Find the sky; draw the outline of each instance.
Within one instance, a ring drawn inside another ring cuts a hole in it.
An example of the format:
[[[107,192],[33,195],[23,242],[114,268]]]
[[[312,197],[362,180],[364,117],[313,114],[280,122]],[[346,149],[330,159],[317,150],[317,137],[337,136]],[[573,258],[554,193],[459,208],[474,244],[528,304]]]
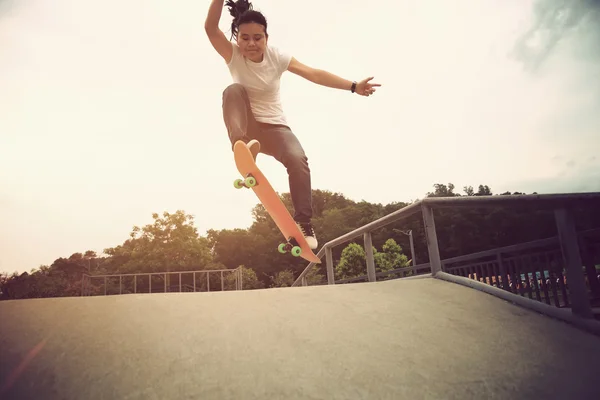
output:
[[[374,96],[367,98],[313,84],[288,72],[282,77],[282,102],[289,122],[309,157],[313,188],[342,193],[351,200],[377,203],[406,202],[423,198],[435,183],[453,183],[455,187],[489,185],[494,193],[512,191],[547,193],[600,191],[600,53],[599,2],[590,0],[463,0],[459,2],[382,0],[377,2],[350,0],[344,2],[255,0],[253,5],[267,16],[270,42],[306,64],[357,81],[370,76],[382,85]],[[133,227],[152,223],[152,213],[183,211],[196,217],[194,223],[202,236],[209,229],[247,228],[252,222],[251,209],[259,202],[252,192],[234,190],[233,181],[238,178],[221,112],[221,93],[232,82],[227,68],[206,37],[203,26],[210,0],[159,1],[155,0],[0,0],[0,272],[29,271],[76,252],[97,251],[124,243]],[[277,161],[261,154],[257,162],[278,192],[289,192],[287,172]],[[230,16],[224,8],[220,25],[229,38]]]

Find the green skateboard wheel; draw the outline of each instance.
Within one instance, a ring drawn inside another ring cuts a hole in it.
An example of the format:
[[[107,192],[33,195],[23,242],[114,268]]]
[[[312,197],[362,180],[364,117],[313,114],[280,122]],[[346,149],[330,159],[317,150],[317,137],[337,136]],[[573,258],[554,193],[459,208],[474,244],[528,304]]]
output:
[[[300,256],[300,255],[302,251],[300,247],[298,246],[294,246],[292,249],[291,254],[296,257]]]
[[[256,184],[257,183],[255,178],[253,177],[248,177],[245,179],[245,183],[247,187],[254,187]]]
[[[244,183],[243,180],[239,179],[236,179],[234,182],[234,186],[236,189],[240,189],[244,187]]]
[[[286,244],[284,243],[280,243],[278,247],[278,251],[283,254],[286,252]]]

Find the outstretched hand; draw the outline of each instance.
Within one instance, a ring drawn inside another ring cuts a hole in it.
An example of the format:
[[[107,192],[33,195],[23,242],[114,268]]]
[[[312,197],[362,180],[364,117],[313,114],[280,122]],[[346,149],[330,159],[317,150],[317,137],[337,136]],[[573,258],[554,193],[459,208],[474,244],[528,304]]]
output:
[[[368,83],[375,77],[369,77],[357,83],[356,89],[355,92],[360,95],[363,96],[367,96],[367,97],[375,93],[376,90],[375,87],[380,87],[381,85],[382,84],[372,83]]]

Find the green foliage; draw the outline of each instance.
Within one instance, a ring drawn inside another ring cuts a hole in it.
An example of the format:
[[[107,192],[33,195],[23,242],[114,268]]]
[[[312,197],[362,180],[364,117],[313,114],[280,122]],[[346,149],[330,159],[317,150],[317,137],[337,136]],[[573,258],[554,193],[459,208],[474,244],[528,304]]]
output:
[[[164,211],[162,219],[156,212],[152,216],[154,223],[142,227],[134,226],[129,239],[119,246],[105,249],[104,253],[110,256],[114,271],[122,273],[197,270],[205,268],[212,261],[212,257],[208,239],[198,236],[197,229],[192,225],[193,217],[180,210],[173,214]]]
[[[255,271],[246,267],[242,265],[241,267],[242,271],[242,286],[243,290],[261,289],[265,287],[264,283],[259,280]]]
[[[341,279],[351,278],[366,275],[366,253],[363,247],[356,243],[351,243],[345,247],[341,254],[341,258],[335,269],[337,277]],[[379,252],[375,246],[373,246],[373,253],[375,268],[376,272],[383,272],[408,266],[408,257],[402,253],[402,248],[393,239],[389,239],[382,245],[382,252]]]
[[[104,250],[105,256],[99,257],[93,250],[74,254],[67,258],[58,258],[49,266],[44,265],[28,273],[0,274],[0,299],[18,299],[38,297],[75,296],[80,295],[82,275],[203,270],[234,269],[242,266],[243,286],[245,290],[290,286],[307,264],[304,259],[278,254],[277,247],[282,240],[281,234],[262,205],[258,204],[253,208],[254,223],[247,229],[208,230],[206,237],[199,236],[192,217],[181,211],[152,215],[153,222],[142,227],[134,226],[128,238],[122,244]],[[441,257],[445,258],[557,235],[553,211],[528,207],[496,207],[491,209],[461,208],[436,209],[434,213]],[[397,202],[384,205],[347,199],[342,194],[313,189],[314,226],[321,245],[375,220],[409,205],[409,203]],[[422,216],[417,214],[372,232],[375,265],[378,272],[409,266],[409,258],[416,257],[418,263],[426,263],[428,259]],[[366,275],[366,263],[362,240],[358,239],[332,250],[337,279]],[[427,197],[492,196],[492,190],[486,185],[479,185],[476,192],[472,186],[464,186],[463,194],[455,192],[455,185],[437,183]],[[577,230],[600,227],[600,214],[577,208],[575,214]],[[308,271],[306,278],[310,285],[325,284],[325,262]],[[224,290],[235,290],[235,274],[224,273]],[[214,273],[209,276],[210,290],[221,290],[220,273]],[[416,254],[404,254],[410,247],[408,235],[401,233],[412,229]],[[178,277],[175,273],[167,278],[167,287],[179,286]],[[287,209],[293,211],[289,192],[280,196]],[[152,281],[153,287],[164,287],[165,279],[156,274]],[[204,291],[208,285],[205,277],[198,277],[197,288]],[[118,291],[118,282],[109,282],[110,292]],[[192,277],[182,277],[183,285],[193,285]],[[128,281],[124,285],[125,291],[131,291],[132,283]],[[151,282],[138,281],[138,289]],[[506,192],[499,195],[506,196],[523,194]]]
[[[374,253],[375,264],[377,272],[383,272],[398,268],[406,267],[409,265],[407,256],[403,252],[402,247],[396,243],[394,239],[388,239],[384,244],[381,252]]]
[[[88,258],[80,253],[76,253],[67,258],[60,258],[54,261],[50,266],[42,265],[38,269],[34,269],[30,274],[26,272],[19,275],[15,273],[11,275],[3,274],[0,279],[0,299],[13,299],[38,298],[79,295],[81,291],[81,278],[84,272],[87,272],[87,266]],[[96,254],[89,251],[85,253],[88,257]]]
[[[272,286],[270,287],[291,287],[295,279],[294,277],[294,273],[290,270],[284,270],[286,271],[281,271],[276,273],[274,277],[270,278],[272,279]]]
[[[340,261],[335,268],[337,277],[343,279],[363,275],[366,273],[366,255],[363,247],[355,243],[351,243],[345,247],[342,252]],[[374,248],[374,253],[377,251]]]
[[[320,272],[318,268],[311,268],[305,276],[307,283],[309,286],[326,284],[327,283],[326,276]]]

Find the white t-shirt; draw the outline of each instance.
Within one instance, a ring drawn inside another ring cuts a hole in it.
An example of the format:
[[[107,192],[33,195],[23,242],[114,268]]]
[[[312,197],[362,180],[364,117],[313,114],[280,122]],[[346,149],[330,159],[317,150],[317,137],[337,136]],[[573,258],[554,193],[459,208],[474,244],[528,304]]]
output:
[[[261,63],[256,63],[243,57],[237,44],[232,43],[233,51],[232,60],[227,64],[234,82],[244,86],[248,94],[252,111],[257,121],[272,124],[280,124],[287,125],[287,122],[280,99],[280,77],[287,69],[292,57],[282,52],[277,47],[267,46]]]

